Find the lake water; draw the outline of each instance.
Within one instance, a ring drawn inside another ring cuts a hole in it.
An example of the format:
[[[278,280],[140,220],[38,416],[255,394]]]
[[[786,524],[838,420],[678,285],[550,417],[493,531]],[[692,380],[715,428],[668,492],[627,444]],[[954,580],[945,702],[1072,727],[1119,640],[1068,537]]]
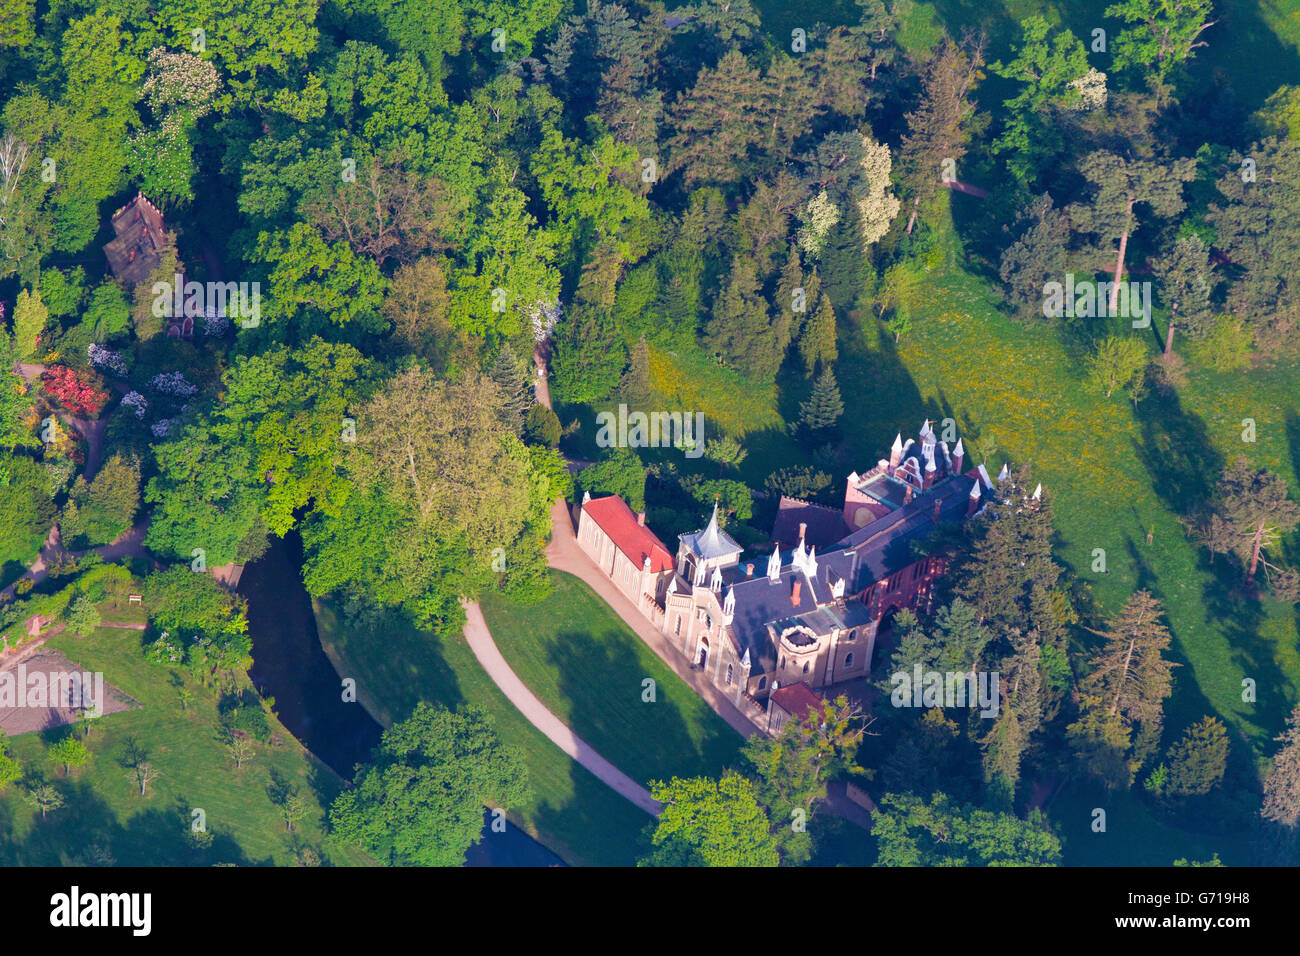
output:
[[[351,779],[356,764],[368,761],[372,748],[379,744],[382,728],[359,704],[342,701],[341,679],[320,644],[310,599],[301,580],[302,546],[300,537],[293,532],[282,539],[274,539],[263,558],[245,568],[238,589],[248,602],[248,619],[255,660],[249,674],[264,696],[274,696],[277,715],[286,728],[309,750],[344,778]],[[502,832],[491,832],[489,811],[485,810],[484,837],[467,852],[466,866],[546,866],[565,865],[561,859],[512,823]]]

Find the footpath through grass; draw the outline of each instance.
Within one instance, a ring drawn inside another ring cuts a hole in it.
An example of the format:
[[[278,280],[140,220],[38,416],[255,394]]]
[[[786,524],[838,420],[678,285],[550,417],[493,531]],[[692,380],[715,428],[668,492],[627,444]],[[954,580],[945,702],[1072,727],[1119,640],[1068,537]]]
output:
[[[339,672],[356,678],[359,699],[373,717],[386,727],[408,716],[420,700],[451,708],[471,703],[486,709],[504,742],[521,748],[531,776],[532,798],[526,805],[505,808],[512,820],[572,865],[633,865],[639,855],[641,834],[652,819],[598,780],[533,727],[491,681],[460,634],[446,639],[413,627],[395,615],[387,617],[381,627],[346,629],[334,603],[316,599],[314,607],[321,641]]]
[[[494,597],[482,602],[484,616],[500,651],[517,675],[552,712],[625,773],[642,783],[672,776],[719,775],[726,766],[738,766],[741,738],[627,626],[584,582],[567,573],[551,571],[552,595],[537,604],[525,606]],[[653,681],[653,700],[648,700],[647,681]]]

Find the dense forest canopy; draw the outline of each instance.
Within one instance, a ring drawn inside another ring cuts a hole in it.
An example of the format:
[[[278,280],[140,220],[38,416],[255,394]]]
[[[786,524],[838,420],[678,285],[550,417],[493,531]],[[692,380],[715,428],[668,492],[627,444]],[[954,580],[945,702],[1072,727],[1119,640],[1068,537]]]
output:
[[[781,494],[835,505],[846,473],[880,452],[851,441],[852,419],[894,420],[855,393],[862,348],[893,357],[933,321],[931,285],[944,269],[974,276],[993,325],[1058,341],[1089,400],[1129,404],[1148,429],[1200,375],[1267,376],[1295,367],[1300,331],[1300,73],[1269,90],[1210,59],[1243,21],[1242,5],[1210,0],[1127,0],[1066,18],[1047,7],[1022,18],[948,23],[912,0],[857,0],[828,14],[742,0],[685,3],[548,0],[0,0],[0,563],[30,563],[54,520],[78,547],[102,546],[144,521],[144,546],[165,565],[148,579],[175,632],[154,658],[201,657],[199,667],[235,667],[250,651],[241,611],[206,585],[186,597],[187,571],[256,561],[273,537],[301,534],[308,591],[340,597],[355,622],[397,609],[422,629],[454,634],[465,621],[461,602],[499,588],[524,603],[545,597],[552,503],[576,492],[619,493],[664,536],[695,529],[713,503],[741,545],[763,544]],[[893,662],[1000,671],[1007,698],[994,724],[945,716],[895,717],[884,740],[862,744],[883,794],[883,862],[1058,862],[1062,848],[1040,813],[1019,817],[1038,783],[1078,775],[1109,791],[1130,791],[1180,824],[1208,808],[1240,833],[1264,802],[1260,844],[1295,853],[1295,716],[1279,752],[1225,733],[1213,714],[1166,729],[1165,709],[1177,681],[1165,598],[1142,583],[1103,607],[1059,557],[1053,502],[1019,462],[982,518],[943,542],[957,569],[935,615],[900,619]],[[1206,573],[1225,576],[1222,620],[1297,600],[1295,487],[1260,460],[1173,462],[1156,492],[1184,525]],[[767,834],[768,814],[787,811],[772,782],[731,776],[659,782],[655,795],[678,804],[653,839],[652,863],[807,860],[811,846]],[[596,444],[593,415],[620,405],[705,412],[704,446],[645,452]],[[140,194],[166,223],[149,275],[129,282],[105,260],[116,214]],[[336,811],[359,841],[399,861],[430,855],[364,816],[410,755],[403,750]],[[224,296],[178,316],[166,307],[178,276]],[[697,832],[691,800],[713,813],[731,798],[724,847]],[[993,461],[996,440],[965,420],[972,463]],[[932,839],[945,826],[964,833],[957,847]],[[556,407],[536,402],[540,377]],[[186,649],[175,634],[210,635]]]

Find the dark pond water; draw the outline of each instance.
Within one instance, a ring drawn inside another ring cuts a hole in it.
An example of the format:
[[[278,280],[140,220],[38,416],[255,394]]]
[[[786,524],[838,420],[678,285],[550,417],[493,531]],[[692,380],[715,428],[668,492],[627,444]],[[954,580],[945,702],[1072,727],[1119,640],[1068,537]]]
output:
[[[357,763],[367,762],[372,748],[379,744],[382,728],[359,703],[344,703],[340,677],[321,646],[310,599],[301,581],[302,545],[298,535],[291,533],[283,539],[272,538],[272,545],[262,559],[244,568],[238,591],[247,599],[249,627],[253,643],[254,663],[249,674],[264,695],[274,697],[280,722],[309,750],[339,774],[349,780]],[[489,811],[485,811],[485,826],[482,839],[467,852],[467,866],[541,866],[564,865],[560,858],[511,823],[504,832],[491,832]]]

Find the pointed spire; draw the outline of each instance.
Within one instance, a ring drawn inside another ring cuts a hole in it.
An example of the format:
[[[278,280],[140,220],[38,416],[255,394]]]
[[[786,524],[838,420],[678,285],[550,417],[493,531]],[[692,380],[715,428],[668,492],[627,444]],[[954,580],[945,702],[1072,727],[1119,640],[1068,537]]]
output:
[[[678,589],[677,586],[677,580],[675,576],[671,580],[666,592],[669,597],[676,594]]]
[[[982,497],[981,486],[980,482],[976,481],[972,486],[969,496],[970,499],[977,500]]]
[[[1001,470],[998,475],[997,482],[1000,484],[1007,480],[1009,475],[1009,469],[1007,463],[1004,463]]]
[[[734,584],[729,587],[723,606],[723,612],[729,623],[734,613],[735,605]]]
[[[715,592],[720,591],[723,582],[720,568],[715,567],[713,574],[710,581],[710,588]]]
[[[584,491],[582,500],[583,506],[591,501],[591,496],[589,491]]]
[[[923,438],[932,433],[931,432],[930,420],[927,418],[923,423],[919,432],[919,436]]]
[[[965,453],[964,450],[963,439],[959,437],[952,451],[952,455],[955,457],[964,457]]]
[[[775,581],[779,580],[781,568],[781,562],[779,548],[774,549],[769,559],[767,571],[767,576],[771,581]]]
[[[898,433],[890,450],[889,467],[896,468],[902,459],[904,452],[904,447],[901,437],[901,433]]]
[[[705,568],[703,562],[697,562],[696,564],[693,582],[695,586],[701,586],[704,584],[705,576]]]
[[[1036,488],[1032,496],[1033,500],[1041,500],[1042,486],[1040,482],[1036,487]]]
[[[751,663],[750,652],[748,648],[746,648],[741,663],[742,667],[748,669],[752,666]]]
[[[817,573],[817,564],[815,554],[815,545],[810,548],[808,555],[805,560],[804,569],[805,574],[811,579],[815,578]]]
[[[716,499],[710,520],[701,535],[701,544],[707,541],[711,544],[719,542],[719,530],[717,521],[718,509],[718,503]]]

